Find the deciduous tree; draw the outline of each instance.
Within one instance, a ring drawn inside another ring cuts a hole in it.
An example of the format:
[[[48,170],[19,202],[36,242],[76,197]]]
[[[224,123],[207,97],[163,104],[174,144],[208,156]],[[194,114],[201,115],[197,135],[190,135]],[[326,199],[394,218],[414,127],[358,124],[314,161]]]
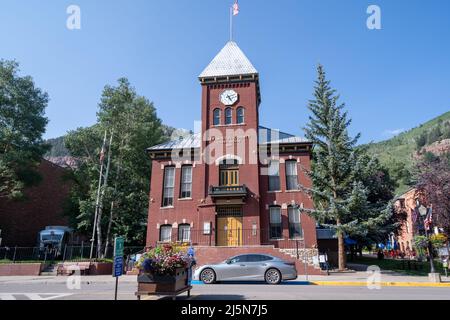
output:
[[[24,186],[35,184],[40,178],[36,171],[36,166],[40,163],[41,158],[48,148],[43,142],[42,136],[48,121],[44,114],[48,101],[48,94],[36,87],[31,77],[27,76],[23,77],[19,76],[18,62],[0,60],[0,197],[21,197]]]

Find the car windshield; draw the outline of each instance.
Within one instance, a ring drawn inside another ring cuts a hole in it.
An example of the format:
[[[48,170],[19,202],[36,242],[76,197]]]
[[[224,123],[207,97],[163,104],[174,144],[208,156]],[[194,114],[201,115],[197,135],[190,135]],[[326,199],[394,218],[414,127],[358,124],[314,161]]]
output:
[[[61,234],[42,234],[41,237],[42,241],[46,241],[59,242],[61,240],[62,236]]]

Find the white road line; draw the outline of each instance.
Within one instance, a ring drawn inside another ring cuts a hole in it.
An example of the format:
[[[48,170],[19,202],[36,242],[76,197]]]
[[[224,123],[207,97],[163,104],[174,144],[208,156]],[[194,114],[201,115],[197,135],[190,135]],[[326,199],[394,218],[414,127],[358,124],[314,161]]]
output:
[[[25,296],[30,300],[51,300],[59,298],[61,298],[73,295],[73,293],[0,293],[0,300],[17,300],[17,296]]]

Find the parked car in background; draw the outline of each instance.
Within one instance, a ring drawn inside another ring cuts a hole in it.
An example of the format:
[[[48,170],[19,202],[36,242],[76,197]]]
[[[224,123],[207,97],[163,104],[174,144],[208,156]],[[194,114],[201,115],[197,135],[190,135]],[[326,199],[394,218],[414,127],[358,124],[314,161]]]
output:
[[[217,281],[264,281],[269,284],[278,284],[284,280],[293,280],[297,278],[297,272],[294,262],[288,262],[274,256],[263,254],[245,254],[232,257],[220,263],[201,266],[196,269],[193,278],[195,280],[199,280],[206,284],[211,284]]]

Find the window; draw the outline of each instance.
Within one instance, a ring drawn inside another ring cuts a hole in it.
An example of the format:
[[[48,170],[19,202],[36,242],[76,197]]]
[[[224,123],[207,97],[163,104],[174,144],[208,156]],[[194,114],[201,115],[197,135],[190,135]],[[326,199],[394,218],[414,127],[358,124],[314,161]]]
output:
[[[164,178],[163,200],[162,206],[164,207],[173,206],[174,190],[174,180],[175,168],[173,167],[165,167]]]
[[[191,198],[192,188],[192,166],[184,166],[182,167],[181,180],[181,193],[180,191],[181,198]]]
[[[230,263],[234,264],[237,263],[247,262],[248,261],[247,259],[248,255],[242,255],[238,256],[231,258]]]
[[[160,241],[163,242],[171,242],[172,230],[172,226],[170,225],[162,225],[160,228]]]
[[[219,110],[218,108],[213,111],[213,125],[220,125],[220,111],[221,113],[220,108]]]
[[[269,186],[269,191],[278,191],[280,190],[280,186],[279,167],[279,161],[273,160],[271,160],[268,168]]]
[[[239,184],[239,166],[237,160],[223,160],[225,161],[221,163],[219,167],[219,180],[220,186],[238,186]]]
[[[190,240],[190,225],[188,224],[180,224],[178,227],[178,240],[184,242],[189,242]]]
[[[239,107],[236,112],[237,116],[237,124],[243,124],[244,122],[244,109],[243,107]]]
[[[282,225],[281,212],[281,208],[279,207],[270,207],[270,238],[273,239],[278,239],[282,237]]]
[[[232,109],[230,108],[226,108],[225,111],[225,124],[230,125],[228,124],[232,124]]]
[[[300,211],[298,208],[291,206],[288,207],[289,228],[289,238],[292,239],[301,238],[302,236],[302,230],[300,218]]]
[[[291,161],[286,161],[285,166],[286,164],[286,189],[289,190],[298,190],[297,166],[297,162],[294,160],[289,160]]]

